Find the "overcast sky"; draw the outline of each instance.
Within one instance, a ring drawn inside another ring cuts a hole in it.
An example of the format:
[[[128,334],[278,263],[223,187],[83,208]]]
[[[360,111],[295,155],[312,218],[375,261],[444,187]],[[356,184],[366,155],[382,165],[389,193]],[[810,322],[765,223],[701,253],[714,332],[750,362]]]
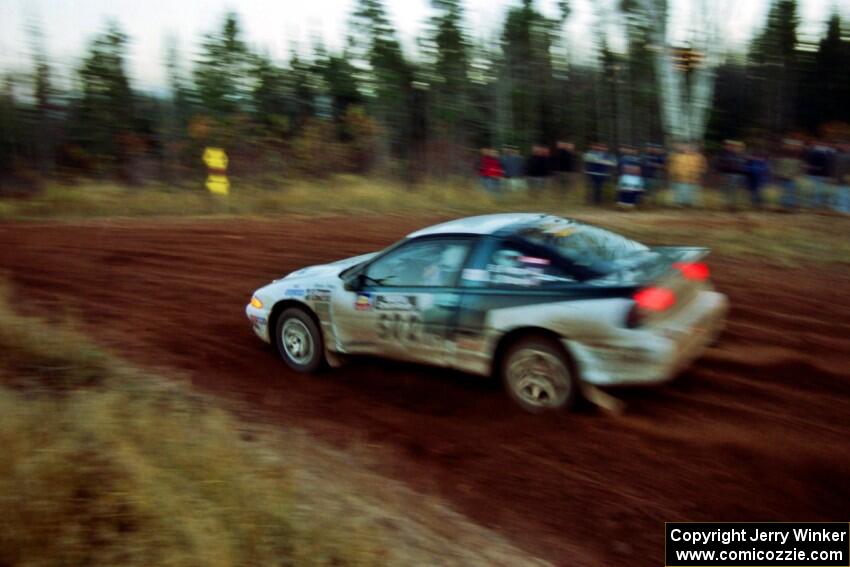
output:
[[[30,50],[26,32],[28,22],[38,22],[44,33],[48,55],[61,71],[67,72],[77,65],[91,37],[111,18],[117,20],[130,38],[130,73],[136,87],[155,89],[165,84],[164,56],[166,39],[169,35],[177,37],[182,58],[187,61],[193,58],[201,35],[219,26],[224,13],[230,10],[238,12],[248,42],[281,62],[285,61],[294,46],[305,51],[317,35],[331,48],[339,48],[345,43],[346,25],[356,0],[0,0],[0,70],[27,69]],[[762,25],[769,0],[712,0],[724,4],[724,30],[727,41],[734,47],[743,46],[756,27]],[[431,13],[428,0],[387,0],[386,4],[407,53],[415,51],[415,38],[421,35]],[[467,32],[475,39],[488,40],[496,37],[507,8],[520,0],[465,0]],[[572,15],[564,30],[571,50],[579,58],[592,54],[591,30],[595,23],[594,2],[611,2],[615,0],[572,0]],[[800,0],[803,33],[820,33],[830,12],[838,6],[846,17],[850,11],[850,0]],[[685,16],[691,0],[674,0],[673,28],[679,36],[685,35],[690,27]],[[556,16],[556,0],[537,0],[538,7],[547,15]]]

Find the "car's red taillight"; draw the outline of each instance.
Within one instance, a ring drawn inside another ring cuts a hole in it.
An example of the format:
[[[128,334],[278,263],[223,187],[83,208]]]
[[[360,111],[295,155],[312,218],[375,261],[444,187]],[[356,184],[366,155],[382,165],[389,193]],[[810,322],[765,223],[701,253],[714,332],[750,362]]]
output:
[[[708,279],[710,275],[709,267],[704,263],[694,262],[695,263],[680,262],[673,264],[673,267],[679,270],[685,279],[695,281],[704,281]]]
[[[676,297],[674,292],[666,288],[658,287],[647,287],[636,292],[633,296],[634,304],[628,314],[626,322],[627,327],[632,328],[640,326],[644,319],[651,313],[656,313],[665,311],[675,305],[676,301]]]
[[[633,298],[639,308],[649,311],[657,312],[666,310],[673,306],[676,302],[676,298],[674,292],[668,289],[659,287],[647,287],[636,292]]]

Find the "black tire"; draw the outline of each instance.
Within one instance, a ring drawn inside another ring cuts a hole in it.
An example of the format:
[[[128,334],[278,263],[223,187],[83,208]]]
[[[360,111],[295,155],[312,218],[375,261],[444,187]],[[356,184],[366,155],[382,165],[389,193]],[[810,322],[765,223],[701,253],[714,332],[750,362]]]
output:
[[[547,337],[537,336],[528,336],[518,340],[508,348],[501,360],[501,375],[508,394],[523,409],[532,413],[539,413],[560,411],[570,407],[574,404],[578,394],[578,384],[574,366],[561,345],[556,341]]]
[[[298,372],[305,373],[315,373],[323,367],[325,362],[323,337],[321,331],[311,316],[301,308],[291,307],[282,312],[276,323],[276,346],[280,355],[289,367]],[[298,344],[303,351],[303,356],[298,356],[299,351]],[[289,345],[284,343],[289,340]]]

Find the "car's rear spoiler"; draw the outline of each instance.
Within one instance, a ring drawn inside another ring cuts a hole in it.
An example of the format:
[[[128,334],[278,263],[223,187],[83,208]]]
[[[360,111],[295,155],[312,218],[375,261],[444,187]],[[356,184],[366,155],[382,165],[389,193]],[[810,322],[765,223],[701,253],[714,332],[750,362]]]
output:
[[[650,248],[652,251],[658,253],[665,259],[671,262],[695,262],[701,260],[710,254],[710,249],[705,247],[681,246],[658,246]]]

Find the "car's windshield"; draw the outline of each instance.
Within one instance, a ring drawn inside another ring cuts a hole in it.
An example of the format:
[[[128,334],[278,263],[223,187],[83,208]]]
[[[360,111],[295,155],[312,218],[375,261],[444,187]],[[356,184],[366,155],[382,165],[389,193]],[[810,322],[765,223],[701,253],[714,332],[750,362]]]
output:
[[[645,245],[603,229],[563,219],[550,219],[543,223],[519,230],[518,235],[533,242],[553,248],[564,257],[577,264],[590,267],[599,274],[607,274],[621,267],[623,263],[650,250]]]

